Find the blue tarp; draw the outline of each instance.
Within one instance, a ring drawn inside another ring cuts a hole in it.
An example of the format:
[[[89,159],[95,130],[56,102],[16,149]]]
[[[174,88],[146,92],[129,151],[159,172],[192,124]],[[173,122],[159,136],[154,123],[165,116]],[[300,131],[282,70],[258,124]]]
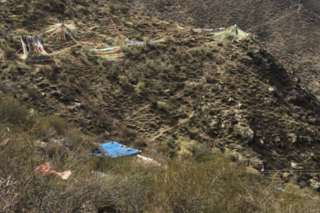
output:
[[[116,142],[110,142],[101,144],[99,150],[95,152],[95,155],[99,156],[104,155],[111,156],[109,157],[115,158],[117,157],[129,155],[136,154],[140,153],[141,151],[134,149],[118,143]]]

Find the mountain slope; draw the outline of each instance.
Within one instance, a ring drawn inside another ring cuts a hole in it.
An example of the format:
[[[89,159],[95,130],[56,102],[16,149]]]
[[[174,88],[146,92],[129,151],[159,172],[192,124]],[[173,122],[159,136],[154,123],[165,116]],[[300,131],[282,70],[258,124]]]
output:
[[[320,30],[319,26],[320,22],[319,16],[320,6],[319,2],[315,0],[300,0],[302,1],[287,0],[279,1],[273,0],[259,1],[261,0],[244,1],[226,0],[204,1],[196,1],[190,0],[182,1],[176,1],[162,0],[154,1],[142,0],[142,5],[153,14],[158,14],[159,17],[174,21],[189,27],[215,28],[226,27],[237,24],[246,31],[257,35],[262,43],[272,54],[276,56],[279,60],[287,69],[290,74],[294,74],[306,84],[311,91],[320,97],[319,83],[319,72],[320,68],[319,59],[320,54],[319,49],[319,40]],[[121,2],[128,2],[125,0]]]
[[[56,15],[68,23],[75,24],[82,36],[97,43],[101,47],[120,45],[130,61],[117,63],[108,62],[89,56],[87,42],[81,41],[82,47],[75,47],[71,38],[66,42],[57,42],[44,37],[44,45],[49,54],[54,55],[54,62],[46,64],[25,64],[15,56],[7,57],[5,48],[2,52],[0,77],[2,81],[0,89],[19,99],[42,114],[57,114],[73,122],[85,133],[100,134],[101,140],[113,140],[143,149],[147,153],[165,159],[169,156],[181,154],[182,147],[179,143],[179,137],[188,138],[201,144],[194,150],[184,152],[197,157],[214,148],[235,152],[243,162],[256,168],[268,170],[319,169],[319,160],[314,156],[319,156],[319,102],[313,94],[281,65],[276,56],[251,40],[230,41],[216,44],[201,35],[173,23],[159,20],[146,16],[147,12],[132,10],[122,5],[106,5],[102,3],[92,4],[88,2],[82,3],[60,4],[52,2],[33,5],[22,4],[18,7],[11,2],[6,5],[8,11],[2,11],[1,25],[7,29],[1,35],[2,45],[20,48],[18,42],[11,40],[15,30],[22,28],[32,31],[43,30],[38,23],[43,26],[51,24],[51,18]],[[166,44],[124,47],[112,22],[106,14],[106,8],[110,8],[113,19],[121,34],[134,40],[155,40],[166,38]],[[315,174],[304,174],[300,176],[292,173],[291,181],[302,186],[310,185],[310,179],[318,181]],[[231,18],[227,21],[222,18],[216,20],[216,26],[226,25],[236,20]],[[23,15],[19,22],[9,19],[12,14]],[[283,20],[294,17],[292,12],[282,13]],[[277,13],[290,4],[279,3]],[[256,33],[266,29],[257,23]],[[238,11],[245,22],[246,11]],[[231,1],[226,1],[225,7],[231,7]],[[261,40],[265,39],[264,34],[258,33]],[[197,3],[193,9],[198,12],[202,7],[197,8]],[[169,2],[162,7],[173,7]],[[280,51],[289,51],[291,44],[285,49]],[[280,24],[282,20],[275,22],[273,26]],[[228,17],[234,12],[230,8]],[[260,13],[252,11],[257,17]],[[249,20],[253,26],[255,20]],[[261,14],[261,21],[266,19]],[[162,91],[170,88],[170,92]],[[245,2],[238,5],[246,6]],[[263,1],[256,1],[263,5]]]

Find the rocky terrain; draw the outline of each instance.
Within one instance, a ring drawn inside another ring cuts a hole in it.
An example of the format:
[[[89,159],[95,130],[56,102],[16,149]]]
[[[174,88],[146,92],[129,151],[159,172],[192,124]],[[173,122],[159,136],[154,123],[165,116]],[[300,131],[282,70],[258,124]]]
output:
[[[144,41],[147,37],[152,41],[166,38],[167,42],[156,45],[135,46],[124,49],[128,62],[108,62],[88,55],[89,42],[78,39],[80,46],[70,39],[66,42],[57,42],[42,36],[44,46],[48,53],[54,57],[53,63],[25,63],[19,58],[19,54],[9,54],[5,48],[0,49],[0,93],[10,94],[41,114],[56,114],[73,122],[84,134],[99,135],[102,141],[113,140],[142,149],[149,155],[154,155],[163,160],[178,154],[181,147],[173,142],[180,137],[188,137],[203,145],[196,151],[198,155],[213,148],[218,148],[225,152],[230,152],[237,159],[258,170],[280,170],[289,174],[283,181],[297,184],[303,187],[311,185],[316,188],[320,187],[317,173],[296,174],[296,170],[319,170],[320,163],[319,158],[319,102],[317,98],[317,65],[318,49],[316,24],[319,22],[316,10],[307,9],[317,2],[309,2],[303,5],[295,5],[288,1],[273,1],[272,14],[260,12],[269,9],[270,1],[243,1],[233,8],[232,1],[221,1],[228,9],[216,7],[213,11],[209,2],[204,5],[190,1],[155,1],[151,4],[146,4],[146,8],[157,7],[163,16],[176,21],[187,20],[182,27],[171,21],[157,19],[147,9],[138,10],[127,6],[97,1],[95,3],[82,1],[16,1],[1,3],[0,16],[0,40],[2,47],[10,46],[16,50],[20,49],[20,43],[12,38],[21,28],[31,33],[42,33],[45,27],[51,24],[54,17],[74,25],[83,37],[95,42],[102,47],[119,44],[119,36],[106,12],[110,10],[115,23],[122,35],[133,40]],[[190,30],[189,26],[200,28],[228,26],[236,23],[246,31],[258,35],[257,41],[261,41],[262,45],[252,40],[233,40],[229,42],[213,42],[205,36]],[[170,89],[169,93],[153,91]],[[189,8],[194,8],[187,13],[179,13]],[[253,10],[258,4],[260,10]],[[202,13],[203,7],[209,8]],[[215,15],[208,17],[208,13]],[[273,21],[268,18],[274,16]]]

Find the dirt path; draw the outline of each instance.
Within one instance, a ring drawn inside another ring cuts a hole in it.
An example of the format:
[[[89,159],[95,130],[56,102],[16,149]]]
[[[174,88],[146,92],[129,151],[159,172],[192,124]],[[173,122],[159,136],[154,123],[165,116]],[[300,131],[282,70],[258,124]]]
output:
[[[137,114],[141,111],[145,109],[146,109],[146,108],[151,106],[151,104],[147,104],[147,105],[141,108],[135,112],[131,115],[125,118],[124,120],[128,120],[129,119],[133,116]]]

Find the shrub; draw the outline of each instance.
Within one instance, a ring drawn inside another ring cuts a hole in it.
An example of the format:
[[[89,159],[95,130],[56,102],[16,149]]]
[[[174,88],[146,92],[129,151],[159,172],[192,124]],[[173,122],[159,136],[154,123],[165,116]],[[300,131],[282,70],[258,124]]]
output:
[[[175,141],[175,144],[179,146],[181,146],[181,144],[185,142],[189,142],[191,140],[189,138],[180,136],[178,139],[178,140]]]
[[[105,9],[106,14],[109,15],[111,11],[111,7],[110,9],[109,7]]]
[[[174,65],[170,64],[169,64],[166,69],[168,73],[174,73],[175,69]]]
[[[146,90],[145,83],[143,82],[139,82],[137,85],[137,93],[141,93],[145,91]]]
[[[155,70],[159,73],[164,72],[166,70],[166,66],[165,63],[159,63],[161,64],[157,64],[157,67],[156,65]]]
[[[187,69],[187,67],[185,66],[183,66],[181,67],[180,68],[181,71],[186,71]]]
[[[138,71],[136,71],[133,75],[134,78],[139,78],[140,76],[140,72]]]
[[[165,74],[163,73],[159,73],[158,76],[159,79],[161,79],[165,78]]]
[[[154,68],[155,65],[154,60],[152,60],[148,59],[147,61],[146,59],[146,65],[151,68]]]
[[[85,10],[85,8],[81,5],[77,5],[76,9],[80,12],[86,11]]]
[[[282,174],[282,178],[285,179],[289,176],[289,173],[286,172]]]
[[[67,121],[65,119],[55,115],[48,115],[50,116],[45,116],[40,119],[42,121],[40,122],[46,123],[50,126],[54,128],[54,129],[58,135],[64,135],[66,131],[67,131],[74,126],[73,125]]]
[[[178,153],[181,158],[189,158],[193,157],[193,156],[192,152],[186,149],[181,149]]]
[[[190,122],[189,119],[184,119],[180,121],[180,124],[184,126],[187,126],[189,123]]]
[[[119,83],[122,85],[124,85],[128,83],[128,80],[126,76],[120,76],[119,79]]]
[[[157,102],[157,105],[159,109],[164,109],[168,108],[168,104],[164,102]]]
[[[109,69],[108,68],[107,74],[106,74],[108,78],[117,78],[119,74],[119,69],[117,64],[115,63],[113,63]]]
[[[25,106],[21,105],[19,101],[11,97],[5,96],[4,97],[0,97],[0,121],[3,122],[8,122],[13,124],[17,124],[21,122],[23,123],[26,122],[28,114],[29,114],[27,109]]]
[[[139,23],[137,21],[133,20],[131,20],[131,24],[134,26],[135,26]]]
[[[169,146],[170,145],[174,143],[174,138],[171,136],[167,136],[164,140],[163,142],[167,145]]]
[[[150,38],[148,37],[143,37],[143,41],[147,43],[151,42],[150,41]]]

